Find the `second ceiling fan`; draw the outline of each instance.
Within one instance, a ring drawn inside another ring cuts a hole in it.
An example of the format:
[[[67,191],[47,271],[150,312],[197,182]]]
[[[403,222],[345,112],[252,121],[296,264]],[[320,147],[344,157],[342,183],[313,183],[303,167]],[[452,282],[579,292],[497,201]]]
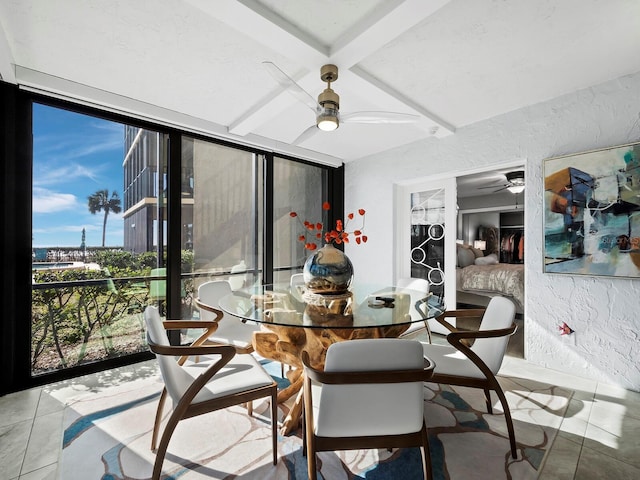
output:
[[[521,193],[525,188],[525,182],[524,171],[519,170],[505,173],[506,183],[496,185],[492,185],[483,187],[478,187],[481,189],[498,188],[492,193],[496,193],[505,190],[505,189],[515,194]]]
[[[332,64],[321,66],[320,79],[328,84],[323,92],[315,99],[291,78],[272,62],[264,61],[263,65],[280,86],[314,111],[316,121],[297,138],[292,143],[298,144],[309,138],[319,129],[325,131],[332,131],[338,128],[341,123],[398,124],[416,123],[419,119],[418,115],[391,112],[365,111],[344,114],[340,114],[340,97],[330,86],[338,77],[338,67]]]

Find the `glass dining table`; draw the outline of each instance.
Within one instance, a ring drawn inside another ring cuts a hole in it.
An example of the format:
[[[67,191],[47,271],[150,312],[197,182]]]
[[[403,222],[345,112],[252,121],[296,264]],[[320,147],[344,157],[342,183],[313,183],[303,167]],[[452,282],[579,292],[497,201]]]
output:
[[[323,368],[327,349],[332,343],[363,338],[383,338],[398,337],[408,330],[412,323],[428,321],[444,312],[445,307],[441,297],[401,287],[368,285],[363,284],[352,286],[348,292],[337,294],[317,294],[306,291],[304,285],[275,284],[271,285],[259,285],[235,291],[221,299],[219,305],[224,312],[261,325],[261,329],[253,334],[253,345],[256,352],[265,358],[278,361],[293,367],[286,373],[291,385],[279,392],[278,401],[283,403],[296,394],[296,399],[283,423],[282,434],[288,434],[298,426],[301,417],[303,372],[301,357],[302,351],[307,351],[313,368]]]

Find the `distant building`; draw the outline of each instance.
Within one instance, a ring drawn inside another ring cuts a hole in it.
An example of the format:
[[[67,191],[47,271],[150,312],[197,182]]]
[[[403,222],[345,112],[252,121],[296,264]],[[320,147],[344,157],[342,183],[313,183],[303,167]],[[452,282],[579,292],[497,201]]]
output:
[[[164,240],[162,245],[166,245],[166,225],[165,190],[159,191],[161,185],[166,189],[166,147],[167,143],[159,133],[131,126],[125,124],[125,155],[123,163],[124,183],[123,192],[124,250],[136,253],[141,253],[149,251],[157,251],[159,235]],[[185,167],[183,176],[183,202],[182,215],[186,230],[183,234],[184,242],[183,248],[192,248],[192,238],[193,179],[192,168]],[[193,161],[192,152],[183,152],[183,162],[190,166]],[[158,225],[158,218],[162,218],[162,223]],[[162,199],[159,205],[158,198]]]

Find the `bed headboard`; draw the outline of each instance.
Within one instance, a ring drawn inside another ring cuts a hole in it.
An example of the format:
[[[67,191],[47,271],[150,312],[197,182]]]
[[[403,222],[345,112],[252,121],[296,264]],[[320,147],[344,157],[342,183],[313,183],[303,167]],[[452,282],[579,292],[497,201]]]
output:
[[[500,249],[499,231],[498,227],[492,226],[479,226],[478,229],[478,239],[486,242],[486,248],[484,252],[486,256],[487,255],[493,253],[499,255]]]

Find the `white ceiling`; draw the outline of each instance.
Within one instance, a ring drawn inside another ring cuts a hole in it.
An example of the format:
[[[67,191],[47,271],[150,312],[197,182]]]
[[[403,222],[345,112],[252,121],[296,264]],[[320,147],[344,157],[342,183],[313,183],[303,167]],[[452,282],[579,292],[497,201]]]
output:
[[[356,159],[432,136],[443,138],[454,134],[460,127],[640,70],[640,2],[636,0],[138,0],[0,0],[0,73],[2,80],[174,124],[332,165]],[[315,98],[325,86],[318,77],[321,65],[334,62],[341,72],[333,87],[341,97],[341,112],[384,111],[418,114],[421,120],[413,125],[344,124],[335,132],[319,132],[297,147],[289,144],[314,122],[314,113],[287,92],[283,92],[263,67],[262,61],[273,61]]]

